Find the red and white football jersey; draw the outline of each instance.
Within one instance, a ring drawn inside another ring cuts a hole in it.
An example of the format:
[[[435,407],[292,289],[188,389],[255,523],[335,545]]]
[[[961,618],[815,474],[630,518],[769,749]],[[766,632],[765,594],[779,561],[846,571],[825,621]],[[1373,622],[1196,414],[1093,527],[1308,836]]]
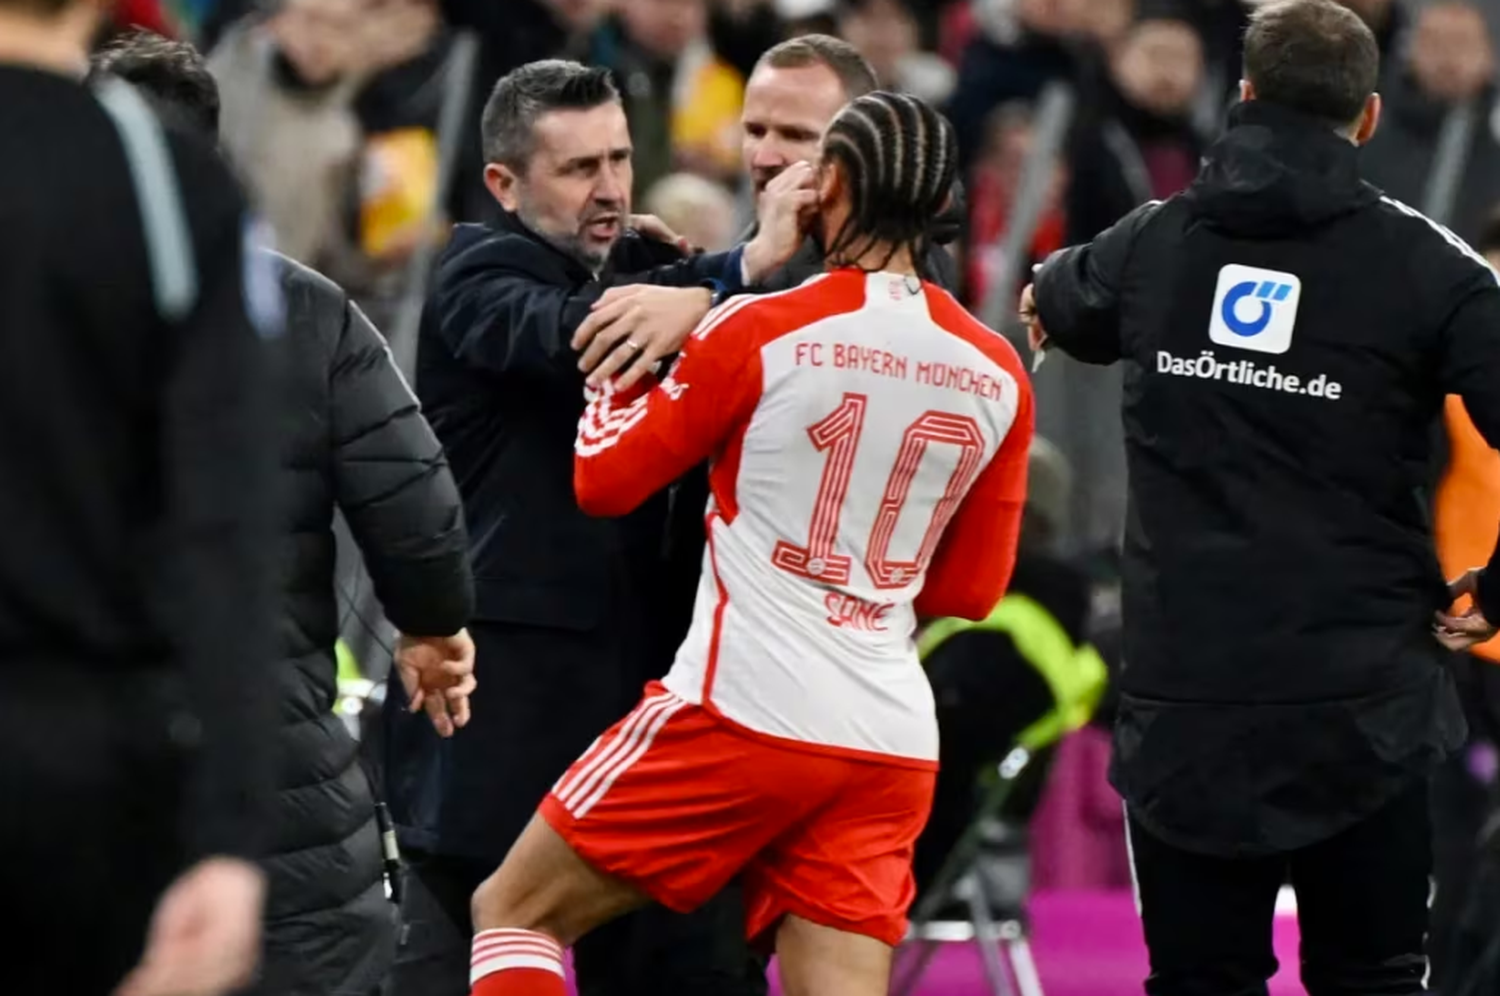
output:
[[[939,755],[932,694],[912,639],[918,616],[983,618],[1001,597],[1013,566],[1034,420],[1030,385],[1015,350],[938,287],[901,275],[838,269],[781,294],[734,298],[704,318],[663,383],[630,396],[606,392],[591,402],[581,421],[575,456],[575,487],[581,508],[597,515],[623,515],[705,459],[711,457],[708,544],[692,627],[664,684],[676,695],[745,730],[805,746],[931,767]]]

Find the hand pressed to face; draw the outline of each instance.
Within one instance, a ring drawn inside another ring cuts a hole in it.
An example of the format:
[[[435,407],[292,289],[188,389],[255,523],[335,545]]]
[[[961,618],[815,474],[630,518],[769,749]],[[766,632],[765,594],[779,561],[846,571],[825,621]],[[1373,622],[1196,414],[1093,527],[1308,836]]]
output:
[[[705,288],[676,288],[651,285],[632,285],[608,290],[594,306],[591,314],[580,327],[572,342],[573,348],[583,350],[578,367],[588,374],[588,385],[598,388],[619,372],[615,385],[618,390],[628,389],[653,369],[660,360],[678,351],[710,309],[712,294]]]
[[[798,162],[788,167],[769,182],[758,198],[758,225],[756,235],[745,247],[743,258],[744,275],[748,283],[753,285],[761,282],[777,268],[788,262],[802,246],[813,217],[819,206],[818,174],[810,163]]]
[[[623,108],[616,101],[585,110],[557,110],[540,115],[533,128],[533,152],[525,164],[492,163],[486,166],[485,182],[494,197],[537,235],[597,273],[622,233],[630,215],[632,174],[630,134]]]
[[[763,65],[755,70],[746,86],[742,112],[744,166],[758,194],[764,191],[771,180],[794,163],[817,160],[822,134],[848,100],[843,86],[834,71],[823,65],[789,68],[780,68]]]
[[[607,290],[572,339],[573,349],[582,351],[578,368],[587,374],[589,386],[596,388],[617,375],[616,389],[626,390],[655,368],[659,361],[677,351],[711,307],[712,294],[706,289],[635,285]],[[743,270],[749,283],[755,284],[792,258],[803,243],[809,213],[816,208],[819,194],[812,165],[800,161],[780,173],[759,196],[759,232],[743,251]]]

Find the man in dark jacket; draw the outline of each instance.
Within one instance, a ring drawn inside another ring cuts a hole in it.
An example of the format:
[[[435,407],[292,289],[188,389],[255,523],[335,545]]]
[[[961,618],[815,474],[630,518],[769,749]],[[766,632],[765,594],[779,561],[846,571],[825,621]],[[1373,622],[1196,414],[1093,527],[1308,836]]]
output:
[[[388,773],[391,802],[411,871],[404,910],[409,930],[392,979],[396,996],[460,996],[469,990],[470,895],[501,861],[545,794],[586,746],[630,709],[645,681],[664,673],[686,628],[699,561],[672,546],[673,537],[701,539],[703,502],[668,492],[622,520],[594,519],[579,511],[573,493],[573,446],[586,395],[583,367],[602,360],[575,352],[573,335],[607,287],[639,282],[644,295],[673,286],[685,289],[681,307],[624,344],[627,362],[644,369],[677,349],[715,297],[760,278],[787,257],[799,240],[797,173],[778,186],[790,188],[764,237],[732,253],[682,259],[677,249],[630,234],[630,132],[606,71],[550,60],[523,67],[500,81],[485,112],[486,184],[506,213],[494,227],[460,226],[441,262],[418,342],[418,390],[456,473],[470,529],[478,606],[472,628],[478,649],[476,723],[444,744],[388,703]],[[653,908],[581,944],[575,953],[583,993],[717,994],[764,992],[763,971],[745,948],[738,897],[730,894],[689,918]]]
[[[265,254],[286,317],[284,389],[277,412],[285,499],[282,516],[280,641],[284,661],[272,677],[281,720],[273,820],[263,863],[269,880],[264,961],[258,991],[270,996],[375,996],[394,958],[397,912],[385,892],[383,853],[372,790],[359,758],[359,747],[333,708],[337,692],[335,652],[341,610],[335,592],[334,508],[344,516],[388,618],[403,634],[395,665],[409,695],[422,689],[426,712],[444,736],[467,722],[473,650],[464,630],[473,602],[460,500],[439,445],[378,332],[336,284],[283,255]],[[191,45],[135,34],[96,57],[95,73],[129,80],[155,99],[163,113],[213,139],[217,132],[218,93],[212,77]]]
[[[232,178],[202,141],[163,128],[139,93],[118,80],[91,93],[82,83],[90,45],[107,5],[91,0],[0,0],[0,134],[28,151],[0,159],[0,485],[0,844],[6,856],[0,890],[20,915],[6,925],[2,990],[15,996],[67,993],[83,996],[220,996],[246,981],[255,967],[265,878],[253,862],[265,837],[274,711],[260,674],[271,656],[272,580],[268,545],[275,508],[274,443],[265,415],[273,387],[274,316],[247,306],[244,201]]]
[[[1363,22],[1332,0],[1289,0],[1260,7],[1246,36],[1244,99],[1187,192],[1140,208],[1088,245],[1065,250],[1044,264],[1021,306],[1037,320],[1032,334],[1089,363],[1123,362],[1130,494],[1123,567],[1125,644],[1112,780],[1124,796],[1153,972],[1146,991],[1157,995],[1261,993],[1276,968],[1268,928],[1279,888],[1288,874],[1299,895],[1304,983],[1312,994],[1412,994],[1422,990],[1430,856],[1426,783],[1433,766],[1462,742],[1465,727],[1433,619],[1449,602],[1421,500],[1432,430],[1446,394],[1459,394],[1483,436],[1500,445],[1500,289],[1495,272],[1455,236],[1360,180],[1356,155],[1379,121],[1377,42]]]
[[[276,676],[282,721],[278,800],[265,866],[269,874],[266,951],[261,991],[268,996],[375,995],[394,960],[396,911],[385,892],[383,854],[372,787],[360,762],[359,746],[333,708],[338,686],[334,649],[341,612],[335,589],[334,509],[343,514],[387,618],[402,633],[394,668],[410,697],[423,671],[446,666],[458,677],[472,670],[474,647],[463,628],[474,606],[461,505],[445,456],[378,332],[335,283],[285,257],[277,257],[278,276],[287,304],[287,395],[282,408],[283,471],[290,487],[284,521],[282,646],[285,659]],[[448,694],[424,695],[428,717],[441,737],[466,724],[470,677]]]

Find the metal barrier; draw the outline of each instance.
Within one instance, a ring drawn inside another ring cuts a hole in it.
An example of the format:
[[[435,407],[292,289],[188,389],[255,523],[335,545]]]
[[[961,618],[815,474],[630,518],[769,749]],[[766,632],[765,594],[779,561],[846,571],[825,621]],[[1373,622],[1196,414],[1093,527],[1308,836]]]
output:
[[[1044,996],[1023,922],[1018,915],[995,916],[978,864],[984,850],[987,827],[996,820],[1013,793],[1018,779],[1034,760],[1027,748],[1016,746],[998,765],[998,781],[987,793],[975,815],[912,914],[907,938],[898,950],[892,974],[891,996],[911,996],[941,943],[975,943],[978,947],[988,984],[994,996]],[[943,909],[957,900],[967,909],[967,919],[938,919]]]
[[[340,565],[337,575],[338,588],[348,610],[341,622],[340,633],[366,667],[366,676],[380,682],[385,676],[383,665],[389,662],[395,629],[385,620],[357,549],[340,517],[336,523]],[[448,198],[463,145],[462,130],[468,125],[470,104],[475,90],[479,42],[473,32],[463,31],[456,35],[444,69],[443,98],[437,127],[438,177],[432,197],[431,216],[436,217]],[[439,246],[430,240],[421,242],[409,261],[395,320],[384,330],[395,364],[409,383],[415,383],[415,361],[421,316]]]
[[[1041,221],[1048,188],[1052,181],[1053,165],[1062,150],[1074,117],[1077,98],[1073,88],[1066,83],[1054,82],[1042,91],[1032,117],[1032,146],[1025,162],[1007,221],[1002,245],[1001,272],[991,284],[980,307],[980,318],[991,328],[1002,332],[1020,348],[1025,346],[1016,312],[1016,304],[1024,279],[1029,250]]]
[[[1077,552],[1115,544],[1124,522],[1126,485],[1123,434],[1119,415],[1123,378],[1119,369],[1088,366],[1059,355],[1034,374],[1037,433],[1052,441],[1067,457],[1079,484],[1074,488],[1063,533],[1066,547]],[[1027,349],[1016,312],[1020,289],[1027,281],[1030,249],[1041,221],[1055,161],[1062,156],[1078,110],[1077,92],[1068,83],[1054,82],[1041,92],[1032,115],[1032,142],[1006,224],[1000,255],[1002,266],[980,306],[979,315],[986,324],[1004,334],[1024,355]]]

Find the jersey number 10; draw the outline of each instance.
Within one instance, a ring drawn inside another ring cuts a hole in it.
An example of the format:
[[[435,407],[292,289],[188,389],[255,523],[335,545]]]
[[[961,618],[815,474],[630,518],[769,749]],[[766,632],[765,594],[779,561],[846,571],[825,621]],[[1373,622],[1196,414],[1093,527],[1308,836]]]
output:
[[[978,472],[984,443],[977,423],[972,417],[928,410],[906,428],[865,548],[865,566],[876,589],[904,587],[926,568],[948,522]],[[838,408],[806,430],[816,450],[828,454],[816,496],[807,543],[801,546],[779,539],[772,553],[772,564],[785,571],[824,584],[837,585],[849,582],[853,558],[834,552],[842,513],[863,428],[868,396],[846,392]],[[929,444],[945,444],[958,447],[959,455],[942,497],[933,507],[929,523],[914,560],[891,560],[888,555],[895,528]]]

